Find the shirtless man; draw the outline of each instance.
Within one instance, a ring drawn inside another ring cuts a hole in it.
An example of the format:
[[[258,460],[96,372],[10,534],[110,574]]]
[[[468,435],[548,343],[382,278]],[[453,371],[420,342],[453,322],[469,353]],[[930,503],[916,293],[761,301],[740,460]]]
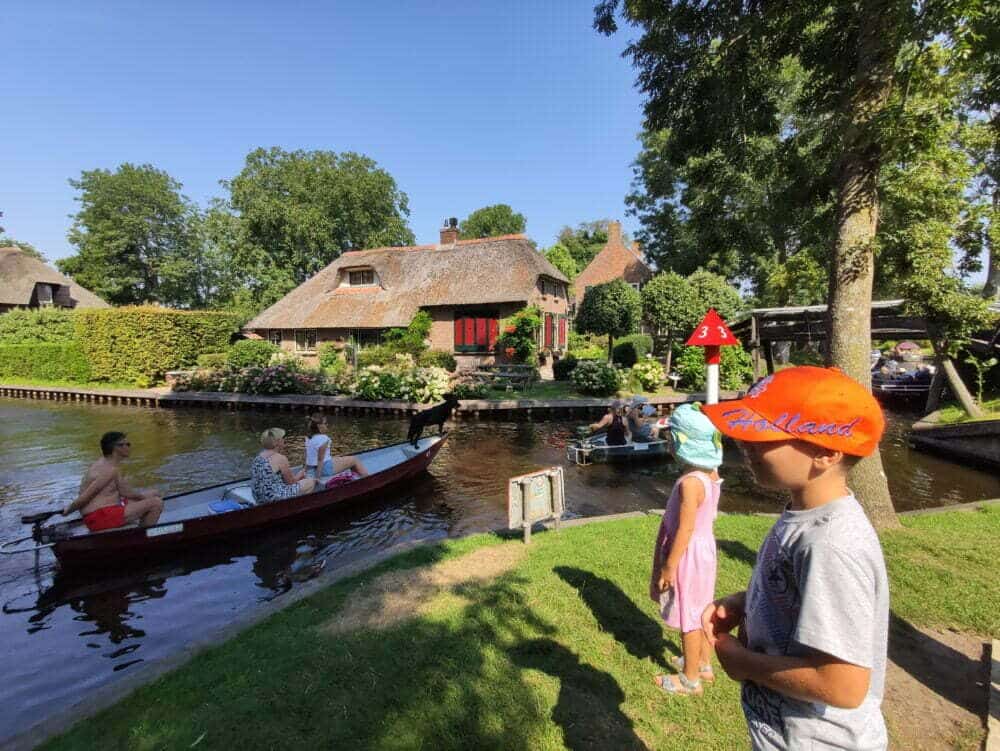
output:
[[[130,456],[130,444],[124,433],[113,431],[104,434],[100,441],[103,457],[90,466],[82,479],[78,497],[64,508],[63,515],[68,515],[79,509],[87,526],[92,532],[121,527],[138,519],[141,526],[147,527],[156,523],[163,509],[163,500],[156,490],[141,491],[134,488],[125,480],[121,472],[121,463]]]

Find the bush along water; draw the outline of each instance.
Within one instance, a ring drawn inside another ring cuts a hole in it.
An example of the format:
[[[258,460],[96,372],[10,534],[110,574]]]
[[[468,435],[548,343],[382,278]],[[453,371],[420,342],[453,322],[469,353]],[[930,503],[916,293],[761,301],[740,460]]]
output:
[[[594,360],[580,361],[571,373],[571,380],[581,393],[599,396],[608,396],[616,393],[622,386],[622,373],[611,364]]]
[[[741,346],[726,346],[721,348],[720,377],[720,387],[729,390],[738,390],[753,380],[753,366],[751,356]],[[704,361],[704,349],[700,347],[680,347],[680,352],[676,353],[673,361],[675,369],[681,377],[680,386],[687,389],[700,390],[705,388],[706,380],[706,367]]]
[[[631,367],[643,359],[652,351],[653,345],[652,337],[644,334],[634,334],[622,338],[614,345],[612,358],[613,362],[624,367]]]
[[[247,339],[235,342],[230,348],[228,352],[226,364],[230,369],[235,370],[251,367],[263,367],[268,365],[274,355],[280,352],[279,347],[267,341]]]
[[[656,391],[663,382],[665,374],[663,367],[658,361],[648,356],[634,364],[631,369],[632,378],[640,385],[643,391],[652,392]]]
[[[37,344],[0,345],[0,378],[8,377],[47,381],[88,382],[91,378],[91,370],[88,360],[79,346],[74,343],[53,344],[49,343],[35,343]]]

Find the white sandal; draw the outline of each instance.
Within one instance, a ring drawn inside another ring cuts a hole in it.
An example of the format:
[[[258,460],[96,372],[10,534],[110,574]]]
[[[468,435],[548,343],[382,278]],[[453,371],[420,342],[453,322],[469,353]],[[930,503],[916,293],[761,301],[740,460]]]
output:
[[[707,683],[713,683],[715,680],[714,672],[711,664],[704,664],[699,667],[699,679]],[[685,663],[683,656],[676,656],[671,658],[671,663],[679,672],[683,672]]]
[[[681,673],[676,675],[659,675],[654,678],[654,683],[665,693],[684,696],[701,695],[703,691],[700,678],[692,682],[685,674]],[[672,679],[677,678],[676,682]]]

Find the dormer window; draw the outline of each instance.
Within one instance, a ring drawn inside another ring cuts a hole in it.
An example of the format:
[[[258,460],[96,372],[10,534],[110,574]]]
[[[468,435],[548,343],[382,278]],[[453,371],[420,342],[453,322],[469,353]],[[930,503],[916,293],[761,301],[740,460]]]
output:
[[[375,277],[375,273],[373,269],[354,269],[348,271],[348,286],[357,287],[373,286],[376,284]]]

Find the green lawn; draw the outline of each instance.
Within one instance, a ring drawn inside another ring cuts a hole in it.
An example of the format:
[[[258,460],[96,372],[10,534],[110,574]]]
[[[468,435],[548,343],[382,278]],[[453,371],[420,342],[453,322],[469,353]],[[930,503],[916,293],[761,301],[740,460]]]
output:
[[[45,747],[51,749],[146,749],[181,748],[250,750],[281,748],[350,749],[594,749],[683,748],[736,749],[748,747],[737,685],[722,675],[700,700],[669,699],[651,681],[678,649],[678,635],[665,631],[646,593],[651,549],[659,519],[651,516],[535,534],[527,555],[496,579],[454,585],[428,600],[413,618],[377,631],[363,627],[335,635],[323,627],[360,597],[398,599],[434,565],[477,550],[495,555],[524,553],[520,543],[485,535],[419,549],[298,603],[132,695],[116,707],[82,723]],[[1000,588],[987,539],[1000,539],[1000,508],[975,513],[952,513],[905,519],[905,529],[885,535],[895,613],[918,623],[1000,636]],[[716,522],[720,552],[719,593],[744,588],[757,547],[773,519],[725,515]],[[396,586],[371,586],[378,576],[395,573]]]
[[[91,389],[135,390],[139,388],[133,383],[107,382],[86,382],[56,381],[11,377],[0,377],[0,382],[4,385],[36,387]]]
[[[986,415],[981,418],[970,418],[967,412],[956,402],[950,402],[945,404],[939,411],[938,424],[951,424],[979,420],[1000,419],[1000,398],[989,400],[984,400],[982,407]]]

